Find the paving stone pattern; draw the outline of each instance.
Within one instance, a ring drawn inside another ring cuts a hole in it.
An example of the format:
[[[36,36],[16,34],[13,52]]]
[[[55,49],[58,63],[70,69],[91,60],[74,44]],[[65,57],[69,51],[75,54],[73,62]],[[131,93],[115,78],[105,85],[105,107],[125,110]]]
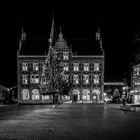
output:
[[[53,109],[51,106],[43,105],[36,105],[16,106],[18,105],[12,106],[5,106],[0,107],[0,140],[94,140],[92,139],[99,140],[119,140],[123,139],[124,140],[129,138],[139,140],[140,120],[140,111],[134,112],[125,112],[119,109],[119,105],[112,105],[110,104],[106,105],[82,104],[75,105],[71,104],[62,104]]]

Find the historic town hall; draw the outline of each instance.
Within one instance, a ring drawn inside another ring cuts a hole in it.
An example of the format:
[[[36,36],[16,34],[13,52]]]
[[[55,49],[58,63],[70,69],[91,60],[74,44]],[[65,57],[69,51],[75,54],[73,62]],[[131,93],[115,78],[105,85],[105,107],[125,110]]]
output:
[[[54,39],[53,35],[54,21],[52,23],[51,33],[50,36],[49,43],[44,44],[42,39],[42,43],[36,43],[36,40],[34,43],[38,48],[43,47],[46,45],[46,48],[50,48],[47,50],[53,49],[53,51],[57,52],[62,60],[63,64],[64,79],[71,82],[72,86],[70,91],[68,95],[58,95],[58,100],[63,100],[63,102],[88,103],[99,103],[103,100],[104,86],[104,51],[102,47],[102,39],[100,35],[100,31],[98,28],[98,30],[95,34],[96,36],[95,41],[96,39],[95,47],[98,47],[99,51],[98,54],[89,55],[79,55],[75,54],[72,52],[72,48],[68,45],[66,40],[64,39],[62,31],[60,29],[60,33],[58,35],[57,39]],[[29,103],[38,103],[36,104],[45,103],[50,103],[53,101],[53,97],[50,93],[50,95],[45,95],[41,94],[41,87],[43,83],[47,83],[47,82],[45,78],[43,79],[44,70],[45,70],[44,64],[47,62],[48,56],[44,51],[44,55],[28,55],[20,53],[22,46],[22,50],[26,44],[29,48],[31,44],[32,44],[30,40],[26,38],[26,34],[23,30],[19,44],[19,49],[17,53],[17,77],[18,83],[17,81],[18,93],[18,103],[22,104]]]

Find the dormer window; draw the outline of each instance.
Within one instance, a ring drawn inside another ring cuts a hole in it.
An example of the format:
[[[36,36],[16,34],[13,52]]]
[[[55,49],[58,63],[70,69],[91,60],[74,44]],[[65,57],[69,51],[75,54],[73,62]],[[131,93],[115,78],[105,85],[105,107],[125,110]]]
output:
[[[22,63],[22,70],[24,71],[28,71],[28,64],[26,63]]]
[[[68,52],[63,52],[63,60],[68,60],[69,58]]]

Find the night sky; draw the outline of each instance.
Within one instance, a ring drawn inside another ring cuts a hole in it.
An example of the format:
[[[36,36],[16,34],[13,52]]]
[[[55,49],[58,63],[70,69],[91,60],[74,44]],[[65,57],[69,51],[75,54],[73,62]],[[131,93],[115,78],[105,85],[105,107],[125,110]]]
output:
[[[129,80],[130,76],[131,67],[134,62],[135,53],[138,53],[138,48],[139,44],[135,41],[140,35],[140,17],[138,9],[136,5],[130,3],[128,7],[126,4],[112,3],[76,3],[70,3],[67,2],[63,3],[50,3],[43,4],[37,3],[30,4],[20,3],[14,7],[6,5],[6,9],[1,11],[1,24],[0,28],[1,34],[0,61],[1,65],[0,74],[0,84],[9,87],[16,85],[17,74],[16,71],[17,66],[16,61],[16,57],[20,35],[22,26],[24,28],[27,34],[27,38],[31,39],[36,38],[48,39],[49,37],[53,13],[54,11],[55,25],[56,30],[55,33],[59,34],[59,27],[61,26],[64,37],[68,40],[82,40],[80,41],[91,39],[89,40],[95,39],[95,33],[98,27],[101,29],[102,36],[103,40],[103,47],[105,51],[105,81],[121,81],[125,78]],[[94,52],[94,46],[84,46],[79,44],[79,45],[72,47],[73,52],[77,52],[77,54],[81,55],[83,54],[88,55],[92,55],[92,52]],[[45,46],[47,51],[47,46]],[[29,51],[32,52],[32,50]]]

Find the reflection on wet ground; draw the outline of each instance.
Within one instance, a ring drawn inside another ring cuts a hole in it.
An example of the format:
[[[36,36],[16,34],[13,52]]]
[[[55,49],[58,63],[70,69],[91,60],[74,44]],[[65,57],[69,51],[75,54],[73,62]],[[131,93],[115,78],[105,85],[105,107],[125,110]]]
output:
[[[129,112],[123,111],[119,109],[120,105],[114,104],[62,104],[53,109],[51,105],[22,105],[0,106],[0,139],[4,138],[31,139],[45,139],[50,140],[48,139],[54,140],[58,139],[63,140],[63,139],[70,140],[79,140],[102,139],[100,140],[117,139],[139,139],[140,121],[140,112],[138,107],[136,112]]]

